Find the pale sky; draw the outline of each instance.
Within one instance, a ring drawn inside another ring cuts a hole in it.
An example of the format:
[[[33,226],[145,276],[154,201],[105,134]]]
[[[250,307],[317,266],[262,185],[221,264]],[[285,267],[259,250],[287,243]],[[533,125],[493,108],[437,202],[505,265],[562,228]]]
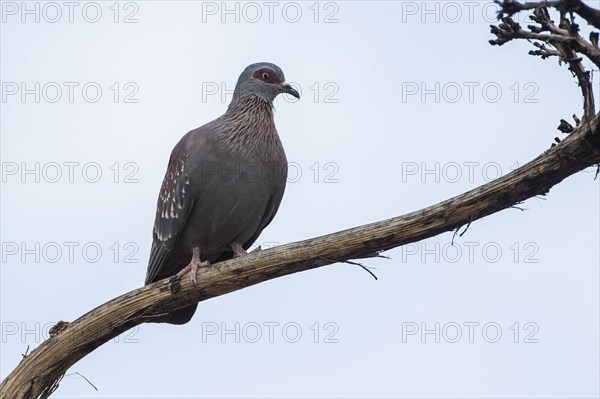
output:
[[[278,215],[257,241],[263,248],[310,238],[417,210],[481,185],[538,156],[563,134],[556,130],[560,120],[582,112],[581,92],[565,65],[527,55],[532,44],[519,41],[495,48],[488,44],[496,6],[491,2],[228,2],[165,1],[44,3],[2,2],[1,51],[2,265],[0,275],[1,347],[0,378],[4,379],[26,352],[41,344],[54,322],[73,320],[106,301],[140,286],[144,282],[157,196],[171,150],[182,135],[224,113],[241,70],[257,61],[275,62],[302,93],[301,99],[276,98],[276,123],[290,163],[289,181]],[[353,397],[599,397],[600,183],[591,167],[554,187],[546,197],[521,204],[526,210],[509,209],[477,221],[451,246],[452,232],[384,253],[392,259],[362,260],[380,278],[376,281],[357,266],[338,264],[270,281],[201,303],[192,321],[184,326],[143,325],[102,346],[72,367],[54,398]],[[597,88],[600,74],[592,73]]]

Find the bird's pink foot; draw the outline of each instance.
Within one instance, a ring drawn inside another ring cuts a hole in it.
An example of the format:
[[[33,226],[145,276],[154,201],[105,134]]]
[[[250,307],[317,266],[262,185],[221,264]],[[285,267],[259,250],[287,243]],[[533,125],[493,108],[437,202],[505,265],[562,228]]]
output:
[[[230,245],[234,253],[234,257],[238,257],[243,256],[247,254],[247,252],[241,245],[237,243],[234,243]]]
[[[179,280],[185,275],[190,272],[191,276],[191,280],[194,286],[196,286],[196,278],[198,269],[203,267],[207,267],[211,265],[209,261],[200,261],[200,249],[196,246],[193,250],[193,254],[192,259],[189,264],[176,274],[175,279]]]

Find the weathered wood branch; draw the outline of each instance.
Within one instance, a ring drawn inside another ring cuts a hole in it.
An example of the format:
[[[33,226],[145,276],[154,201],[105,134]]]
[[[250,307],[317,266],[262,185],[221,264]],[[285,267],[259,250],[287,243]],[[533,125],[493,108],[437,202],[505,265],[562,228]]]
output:
[[[43,397],[50,393],[50,389],[72,365],[99,346],[127,330],[148,320],[148,316],[166,312],[275,278],[350,259],[370,257],[382,251],[447,232],[536,196],[545,195],[549,189],[571,175],[600,162],[600,113],[588,123],[582,123],[563,141],[535,159],[503,177],[470,191],[427,208],[401,216],[312,239],[284,245],[220,263],[199,272],[197,288],[192,286],[189,279],[183,279],[178,294],[172,294],[166,279],[127,293],[102,305],[56,332],[24,359],[0,386],[0,398],[22,398]]]

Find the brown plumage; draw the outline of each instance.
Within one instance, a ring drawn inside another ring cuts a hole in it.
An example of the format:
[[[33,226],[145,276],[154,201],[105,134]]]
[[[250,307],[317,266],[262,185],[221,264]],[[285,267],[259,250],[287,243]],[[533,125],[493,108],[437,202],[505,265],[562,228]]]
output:
[[[283,72],[275,64],[259,63],[247,67],[238,80],[232,101],[224,115],[201,127],[188,132],[173,149],[159,195],[153,234],[153,241],[146,278],[146,284],[175,275],[177,279],[190,272],[194,284],[197,269],[236,256],[243,255],[274,217],[283,196],[287,175],[287,161],[273,118],[273,100],[279,93],[288,93],[299,98],[298,92],[285,83]],[[157,322],[183,324],[190,320],[197,306],[193,305],[156,318]]]

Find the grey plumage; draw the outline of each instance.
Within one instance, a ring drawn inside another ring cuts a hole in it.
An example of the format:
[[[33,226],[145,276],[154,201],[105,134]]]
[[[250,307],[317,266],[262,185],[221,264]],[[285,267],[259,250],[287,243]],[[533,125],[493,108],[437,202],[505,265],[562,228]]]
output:
[[[279,93],[287,93],[299,97],[298,92],[286,83],[280,67],[270,63],[257,63],[247,67],[239,77],[232,100],[225,114],[203,126],[188,132],[173,149],[159,195],[153,233],[153,240],[145,283],[150,283],[177,274],[178,278],[187,272],[184,268],[192,266],[192,278],[195,283],[195,268],[228,259],[247,250],[274,217],[283,196],[287,175],[287,159],[274,123],[272,102]],[[189,321],[197,307],[193,305],[164,316],[156,320],[180,325]]]

